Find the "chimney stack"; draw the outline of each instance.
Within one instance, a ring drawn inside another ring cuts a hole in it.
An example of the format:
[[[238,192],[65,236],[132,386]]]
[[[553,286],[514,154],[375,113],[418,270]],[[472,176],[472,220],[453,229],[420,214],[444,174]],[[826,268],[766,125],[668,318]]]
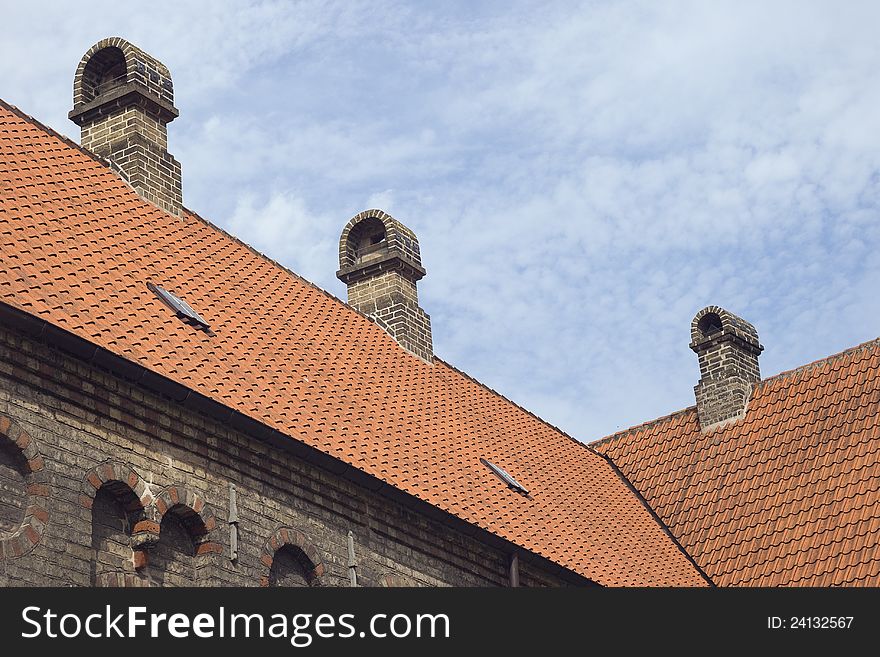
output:
[[[81,127],[81,146],[106,159],[121,172],[142,198],[179,217],[182,212],[182,184],[180,163],[167,151],[167,124],[180,114],[173,104],[173,88],[170,73],[163,64],[124,39],[113,37],[100,41],[88,50],[77,67],[74,83],[74,106],[68,117]]]
[[[753,325],[739,317],[717,306],[710,306],[698,312],[691,323],[691,340],[690,347],[698,356],[701,378],[695,389],[699,421],[703,431],[744,417],[754,384],[760,381],[759,356],[763,349],[759,342],[757,332]]]
[[[374,209],[362,212],[351,219],[345,227],[340,238],[338,278],[348,286],[348,301],[351,306],[375,319],[404,349],[430,363],[433,357],[430,317],[418,306],[417,281],[427,273],[421,264],[418,240],[412,231],[383,211]]]

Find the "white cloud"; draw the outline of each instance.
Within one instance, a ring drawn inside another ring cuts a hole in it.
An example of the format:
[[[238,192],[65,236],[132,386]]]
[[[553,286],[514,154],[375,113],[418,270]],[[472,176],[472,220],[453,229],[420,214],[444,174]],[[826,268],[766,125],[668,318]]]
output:
[[[388,189],[371,194],[367,200],[366,205],[366,209],[376,208],[381,209],[390,214],[393,214],[394,210],[394,190],[390,189]]]
[[[0,29],[0,69],[4,98],[65,131],[73,68],[86,48],[101,37],[119,32],[171,65],[181,117],[170,126],[170,149],[183,163],[186,204],[341,297],[346,293],[334,275],[338,234],[349,217],[371,205],[382,207],[418,232],[428,275],[420,284],[421,302],[432,317],[438,354],[583,440],[692,404],[697,360],[687,348],[689,319],[703,305],[720,303],[755,323],[766,347],[761,366],[767,375],[880,335],[880,303],[877,299],[880,236],[880,46],[875,34],[880,8],[875,2],[625,2],[468,4],[217,2],[155,5],[164,21],[144,21],[120,3],[96,3],[87,11],[31,3],[13,6]]]
[[[231,215],[225,222],[225,227],[234,235],[271,258],[278,261],[309,280],[328,288],[336,265],[337,243],[326,238],[326,226],[335,224],[334,219],[312,213],[303,199],[288,191],[275,191],[267,198],[259,198],[249,192],[238,199]]]

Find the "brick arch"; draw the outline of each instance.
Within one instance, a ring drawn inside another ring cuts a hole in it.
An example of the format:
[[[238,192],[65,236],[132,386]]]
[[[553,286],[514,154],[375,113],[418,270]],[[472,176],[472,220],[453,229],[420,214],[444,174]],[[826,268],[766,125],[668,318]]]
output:
[[[122,53],[126,67],[126,82],[137,83],[168,103],[173,105],[173,88],[169,68],[133,44],[120,37],[109,37],[99,41],[88,49],[79,62],[74,76],[74,106],[84,105],[92,100],[93,96],[85,87],[89,82],[83,79],[90,61],[102,51],[116,49]]]
[[[0,440],[5,441],[17,451],[16,455],[20,463],[20,470],[25,480],[26,507],[23,520],[17,529],[10,535],[0,539],[0,561],[16,558],[30,552],[43,536],[48,522],[47,500],[50,495],[50,490],[46,482],[45,463],[36,440],[13,419],[0,413]]]
[[[106,461],[91,469],[85,474],[81,488],[80,505],[85,508],[91,510],[98,490],[106,489],[119,501],[128,516],[131,528],[131,544],[133,551],[148,547],[158,539],[158,524],[153,520],[151,512],[152,496],[144,479],[129,466],[117,461]]]
[[[308,569],[305,574],[310,586],[321,586],[325,569],[321,555],[302,531],[289,527],[280,527],[272,535],[263,547],[261,562],[267,569],[267,574],[260,579],[260,586],[268,587],[270,583],[269,578],[276,552],[286,546],[292,546],[302,551],[308,561]]]
[[[190,534],[196,549],[196,556],[208,553],[222,553],[222,546],[218,543],[210,540],[210,534],[217,526],[216,518],[212,510],[200,495],[180,485],[172,485],[161,491],[155,498],[152,505],[155,510],[153,519],[160,528],[162,519],[169,512],[174,513],[179,517]]]
[[[421,261],[418,240],[414,232],[386,212],[378,209],[370,209],[361,212],[350,219],[344,227],[340,237],[339,246],[339,265],[342,270],[355,264],[356,256],[353,248],[349,243],[350,234],[359,224],[368,219],[377,219],[385,225],[386,239],[390,250],[398,251],[405,255],[417,265],[421,266]]]
[[[710,305],[697,312],[691,323],[691,344],[695,345],[704,341],[711,337],[703,332],[700,322],[709,315],[715,315],[720,322],[722,332],[737,336],[748,341],[758,343],[758,334],[756,328],[751,323],[719,306]]]

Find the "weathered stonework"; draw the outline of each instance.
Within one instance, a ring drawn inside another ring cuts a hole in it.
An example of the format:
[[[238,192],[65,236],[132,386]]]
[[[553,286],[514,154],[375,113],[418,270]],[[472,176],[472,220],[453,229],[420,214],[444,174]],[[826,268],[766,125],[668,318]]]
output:
[[[760,380],[759,356],[763,349],[759,342],[757,332],[752,324],[718,306],[710,306],[697,313],[691,324],[691,349],[698,355],[701,377],[695,389],[698,415],[701,427],[705,431],[741,418],[745,415],[754,384]]]
[[[348,285],[348,304],[376,320],[378,324],[387,330],[403,348],[430,363],[433,358],[433,350],[430,317],[418,304],[417,283],[426,273],[422,267],[418,240],[413,232],[388,214],[380,210],[367,210],[357,215],[348,222],[341,235],[339,249],[340,268],[336,276]]]
[[[167,124],[179,115],[173,104],[173,87],[169,70],[162,63],[123,39],[116,37],[100,41],[87,51],[77,69],[74,82],[74,107],[68,116],[81,127],[81,145],[95,154],[108,160],[144,199],[173,214],[180,215],[182,211],[182,179],[180,163],[167,151]]]
[[[0,565],[4,560],[17,558],[30,552],[40,540],[44,532],[48,518],[47,505],[50,489],[46,482],[45,460],[41,453],[36,440],[13,417],[0,413]]]
[[[411,498],[380,495],[343,473],[332,471],[144,388],[61,351],[57,347],[0,323],[0,440],[5,454],[19,454],[17,476],[3,469],[2,518],[22,519],[21,477],[26,478],[28,497],[21,528],[0,534],[0,585],[149,586],[268,586],[272,585],[349,586],[348,531],[354,534],[358,585],[446,585],[505,586],[509,583],[508,560],[514,546],[460,521]],[[534,555],[520,560],[520,583],[525,586],[584,584],[586,580]],[[237,559],[230,559],[230,484],[235,484],[238,534]]]

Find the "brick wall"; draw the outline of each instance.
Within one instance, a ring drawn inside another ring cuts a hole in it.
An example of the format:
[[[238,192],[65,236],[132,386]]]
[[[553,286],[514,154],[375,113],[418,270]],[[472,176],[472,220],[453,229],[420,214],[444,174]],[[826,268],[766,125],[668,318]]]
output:
[[[385,271],[364,279],[351,282],[348,287],[348,303],[366,314],[371,314],[382,308],[381,302],[383,298],[394,296],[398,298],[400,303],[405,303],[418,305],[418,299],[416,283],[405,278],[395,271]]]
[[[145,140],[161,150],[167,149],[167,127],[153,116],[149,115],[142,107],[128,105],[119,107],[117,111],[110,116],[103,116],[81,126],[81,145],[93,152],[102,156],[112,150],[119,150],[112,145],[122,138],[135,134],[141,135]]]
[[[18,460],[18,475],[3,475],[13,495],[3,497],[4,514],[18,522],[22,504],[5,501],[27,494],[26,522],[15,537],[0,541],[0,585],[154,586],[203,585],[349,585],[347,534],[352,530],[360,585],[507,585],[509,552],[482,532],[466,536],[451,522],[430,517],[413,506],[366,490],[354,482],[176,404],[0,325],[0,444]],[[554,585],[584,581],[535,557],[520,560],[523,585]],[[229,483],[237,489],[238,559],[230,561]]]
[[[392,294],[381,297],[375,301],[376,309],[372,314],[375,318],[384,324],[399,343],[410,352],[426,361],[430,362],[433,357],[433,351],[430,318],[424,310],[416,304],[408,303],[400,296]]]
[[[123,173],[124,177],[142,198],[173,214],[180,215],[182,211],[182,172],[180,163],[166,150],[167,134],[166,127],[136,108],[128,107],[118,114],[101,118],[82,127],[81,145],[97,155],[110,161],[113,167]]]

